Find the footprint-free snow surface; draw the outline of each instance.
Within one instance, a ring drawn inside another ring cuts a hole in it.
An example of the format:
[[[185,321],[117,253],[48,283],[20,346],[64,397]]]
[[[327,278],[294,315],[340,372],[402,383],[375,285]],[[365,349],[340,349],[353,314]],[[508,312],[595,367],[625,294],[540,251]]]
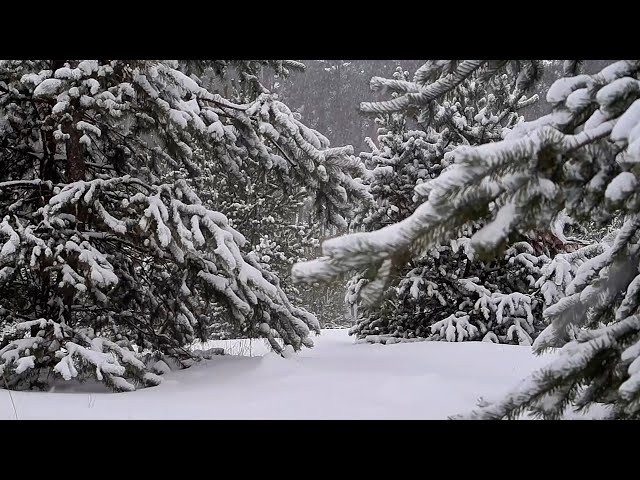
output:
[[[316,345],[287,360],[268,352],[261,341],[253,341],[249,352],[248,343],[222,342],[229,352],[244,354],[220,356],[188,369],[166,373],[162,385],[129,393],[100,393],[95,385],[61,385],[50,392],[11,392],[0,390],[0,419],[165,419],[444,419],[453,414],[467,412],[476,405],[478,397],[497,398],[533,370],[549,361],[551,356],[535,357],[529,347],[473,342],[458,343],[422,342],[387,345],[356,344],[345,330],[324,330],[321,336],[314,338]]]

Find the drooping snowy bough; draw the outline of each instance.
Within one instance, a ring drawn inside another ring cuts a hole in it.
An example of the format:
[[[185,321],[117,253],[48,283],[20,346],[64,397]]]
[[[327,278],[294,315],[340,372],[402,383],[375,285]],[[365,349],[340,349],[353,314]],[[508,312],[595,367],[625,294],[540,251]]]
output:
[[[326,138],[301,123],[300,119],[256,81],[258,70],[266,65],[283,74],[297,62],[201,62],[197,65],[168,61],[5,61],[0,63],[0,111],[2,139],[0,146],[0,203],[3,216],[0,225],[0,370],[8,388],[29,388],[59,375],[66,379],[95,377],[117,390],[131,390],[138,384],[156,384],[159,380],[149,367],[158,356],[168,356],[186,365],[208,352],[194,352],[188,347],[196,339],[207,341],[212,325],[221,320],[268,339],[274,348],[311,346],[310,332],[320,329],[314,315],[292,305],[280,287],[278,278],[255,257],[242,234],[230,226],[227,217],[216,209],[224,204],[211,194],[217,181],[243,188],[249,181],[248,165],[274,173],[283,189],[305,188],[329,223],[343,226],[356,200],[368,200],[367,188],[357,178],[363,169],[348,147],[330,148]],[[219,75],[232,66],[247,85],[241,103],[228,100],[207,86],[203,75]]]

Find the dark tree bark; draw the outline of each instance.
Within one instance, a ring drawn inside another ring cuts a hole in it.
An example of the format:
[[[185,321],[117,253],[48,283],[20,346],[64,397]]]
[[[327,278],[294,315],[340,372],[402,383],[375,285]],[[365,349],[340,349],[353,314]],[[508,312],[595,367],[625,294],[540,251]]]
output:
[[[86,168],[84,154],[82,146],[80,142],[81,132],[77,130],[76,126],[77,122],[81,120],[81,115],[77,112],[72,113],[72,120],[64,124],[62,131],[70,136],[66,141],[66,179],[68,183],[76,182],[85,180]],[[71,307],[76,292],[74,288],[70,287],[64,294],[64,298],[65,310],[64,315],[67,325],[72,323]],[[86,206],[78,206],[75,213],[76,221],[76,229],[79,231],[84,231],[88,220],[88,210]]]
[[[68,183],[85,180],[86,167],[83,153],[80,141],[80,132],[76,129],[75,124],[80,121],[80,117],[78,113],[73,113],[73,121],[66,123],[63,131],[71,137],[66,142],[66,150],[67,160],[66,171],[67,181]]]

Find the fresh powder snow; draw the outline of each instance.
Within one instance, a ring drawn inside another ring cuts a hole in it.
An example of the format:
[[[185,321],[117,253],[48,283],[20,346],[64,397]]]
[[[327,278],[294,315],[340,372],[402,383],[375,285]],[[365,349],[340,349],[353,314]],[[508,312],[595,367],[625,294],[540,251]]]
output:
[[[158,386],[125,393],[109,393],[97,382],[80,384],[62,381],[49,392],[10,392],[0,389],[0,419],[83,419],[441,419],[473,409],[480,397],[489,400],[501,397],[529,373],[551,361],[556,355],[533,356],[530,347],[477,342],[419,342],[388,345],[356,344],[345,329],[329,329],[314,339],[317,346],[285,359],[269,351],[262,340],[254,340],[249,351],[248,340],[210,342],[207,346],[223,346],[230,355],[218,356],[187,369],[168,372],[165,365],[157,369],[163,372],[163,382]],[[570,413],[567,418],[580,418],[576,413]],[[595,410],[586,415],[597,415]]]

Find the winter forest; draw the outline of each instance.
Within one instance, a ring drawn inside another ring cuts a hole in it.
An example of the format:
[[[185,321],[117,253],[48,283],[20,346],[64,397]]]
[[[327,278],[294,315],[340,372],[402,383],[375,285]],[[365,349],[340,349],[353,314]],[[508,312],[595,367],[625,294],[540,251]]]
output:
[[[640,419],[640,166],[640,60],[212,60],[192,61],[110,60],[4,60],[0,68],[0,419],[214,419]]]

